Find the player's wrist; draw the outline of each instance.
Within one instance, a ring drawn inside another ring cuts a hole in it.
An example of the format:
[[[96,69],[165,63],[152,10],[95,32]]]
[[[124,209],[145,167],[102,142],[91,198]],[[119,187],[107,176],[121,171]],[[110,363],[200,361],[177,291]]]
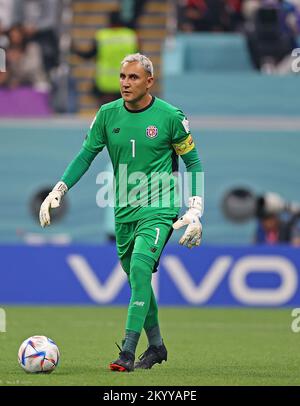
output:
[[[193,196],[189,198],[189,210],[194,214],[200,217],[203,215],[204,207],[204,202],[202,197],[200,196]]]
[[[68,187],[67,186],[63,181],[59,181],[54,187],[52,190],[52,192],[59,192],[61,195],[62,196],[68,191]]]

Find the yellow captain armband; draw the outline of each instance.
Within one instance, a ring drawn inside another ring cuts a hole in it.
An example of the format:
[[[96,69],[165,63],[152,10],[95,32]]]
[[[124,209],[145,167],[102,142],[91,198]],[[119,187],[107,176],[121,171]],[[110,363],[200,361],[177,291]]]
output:
[[[193,139],[191,134],[189,134],[186,139],[178,143],[172,144],[173,147],[177,155],[183,155],[191,151],[195,146]]]

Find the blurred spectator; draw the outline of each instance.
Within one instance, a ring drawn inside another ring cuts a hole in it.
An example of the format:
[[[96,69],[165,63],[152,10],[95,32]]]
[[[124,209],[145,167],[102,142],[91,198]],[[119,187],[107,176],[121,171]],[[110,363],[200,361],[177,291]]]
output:
[[[74,113],[78,111],[78,102],[77,97],[76,84],[74,79],[71,75],[70,68],[67,64],[61,64],[58,68],[52,71],[51,78],[51,93],[50,104],[52,109],[57,113]]]
[[[98,98],[100,104],[107,103],[120,97],[119,86],[119,76],[120,62],[126,55],[134,53],[138,51],[138,40],[136,32],[132,29],[125,26],[121,20],[119,12],[115,11],[109,15],[109,27],[97,31],[93,43],[88,51],[83,51],[74,46],[72,47],[74,52],[78,55],[84,58],[91,58],[96,56],[96,73],[95,82],[93,90],[94,95]]]
[[[261,4],[261,0],[244,0],[242,3],[241,8],[243,16],[244,16],[245,20],[251,21],[253,19],[256,12],[258,8],[259,8]]]
[[[262,215],[258,220],[258,222],[255,237],[255,242],[258,244],[266,244],[270,245],[286,243],[291,245],[300,246],[300,215],[291,215],[290,213],[284,212],[285,213],[277,214],[273,213]]]
[[[183,0],[180,5],[178,14],[179,18],[179,29],[183,31],[234,31],[239,27],[241,20],[241,0]]]
[[[263,1],[261,5],[257,6],[256,2],[252,2],[252,9],[248,8],[248,16],[253,16],[246,28],[247,41],[250,54],[254,67],[267,73],[272,73],[276,71],[276,67],[286,56],[290,56],[293,49],[297,47],[297,35],[300,31],[300,16],[299,11],[294,5],[287,1]]]
[[[235,223],[240,224],[255,219],[257,225],[254,237],[254,242],[258,244],[271,244],[287,243],[295,245],[300,245],[300,204],[297,202],[289,202],[282,198],[279,194],[268,191],[261,195],[257,195],[247,188],[241,187],[237,187],[227,191],[224,196],[221,207],[226,218]]]
[[[179,30],[187,32],[200,31],[208,31],[206,24],[202,21],[206,18],[205,17],[207,10],[207,6],[204,0],[195,1],[191,0],[186,0],[180,3],[183,3],[179,7],[178,15],[179,23]]]
[[[287,226],[286,222],[282,221],[278,214],[265,214],[259,218],[256,231],[255,240],[256,244],[269,244],[271,245],[285,242],[289,242],[289,235]]]
[[[8,47],[9,40],[8,42],[7,32],[3,29],[2,30],[1,21],[0,24],[0,48],[5,49]]]
[[[138,18],[142,11],[147,0],[122,0],[120,3],[121,10],[120,12],[122,20],[126,25],[128,27],[132,28],[136,28],[136,26]]]
[[[8,46],[6,50],[6,57],[7,71],[0,76],[0,86],[4,86],[10,88],[15,88],[21,86],[31,86],[38,90],[45,91],[49,89],[49,84],[43,67],[41,50],[38,44],[30,42],[27,42],[24,31],[21,25],[16,25],[9,30],[8,35]]]
[[[37,42],[41,46],[44,66],[46,71],[48,72],[59,64],[59,35],[61,19],[62,0],[23,0],[22,19],[27,37],[32,40]]]
[[[295,215],[293,219],[293,222],[291,230],[291,241],[292,245],[299,247],[300,245],[300,213],[299,215]]]
[[[8,42],[9,42],[8,38],[7,33],[10,28],[15,25],[20,24],[22,18],[21,14],[22,4],[23,0],[0,0],[0,48],[5,49],[8,47]]]
[[[259,244],[269,244],[271,245],[281,243],[287,243],[295,245],[300,245],[300,216],[299,205],[296,203],[286,203],[279,195],[269,192],[257,199],[257,208],[256,212],[257,222],[257,227],[255,237],[255,242]]]
[[[22,17],[21,13],[23,0],[0,0],[0,32],[2,31],[6,31],[8,30],[13,26],[20,23],[22,19]]]

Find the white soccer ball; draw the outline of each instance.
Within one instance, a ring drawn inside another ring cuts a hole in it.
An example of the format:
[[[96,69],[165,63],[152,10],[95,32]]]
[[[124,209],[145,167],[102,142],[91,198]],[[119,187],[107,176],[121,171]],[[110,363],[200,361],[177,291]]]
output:
[[[26,372],[31,373],[49,373],[53,371],[57,365],[59,361],[60,355],[59,350],[57,346],[54,341],[49,338],[45,336],[32,336],[23,341],[19,349],[18,354],[18,360],[20,365]]]

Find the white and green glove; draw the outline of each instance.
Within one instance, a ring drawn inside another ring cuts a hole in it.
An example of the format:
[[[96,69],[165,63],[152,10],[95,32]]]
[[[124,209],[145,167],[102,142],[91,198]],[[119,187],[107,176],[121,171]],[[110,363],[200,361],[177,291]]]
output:
[[[202,233],[202,226],[200,220],[203,213],[203,201],[202,197],[198,196],[194,196],[189,198],[189,208],[185,214],[181,217],[173,224],[173,228],[176,230],[184,226],[188,225],[185,232],[179,241],[180,244],[189,247],[187,248],[192,248],[195,246],[199,246],[201,241]]]
[[[61,199],[66,192],[68,191],[68,187],[67,186],[64,182],[60,181],[55,185],[53,189],[48,195],[43,202],[40,208],[40,210],[39,217],[41,226],[44,227],[50,225],[50,209],[52,208],[56,208],[60,206]]]

